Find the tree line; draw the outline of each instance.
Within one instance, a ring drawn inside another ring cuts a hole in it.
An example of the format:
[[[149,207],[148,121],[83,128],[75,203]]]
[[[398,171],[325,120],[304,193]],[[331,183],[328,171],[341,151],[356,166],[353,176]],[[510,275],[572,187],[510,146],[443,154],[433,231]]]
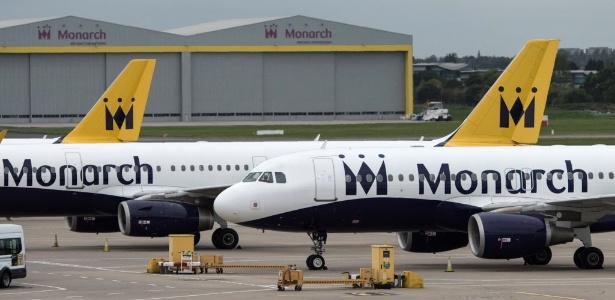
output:
[[[553,107],[580,109],[608,110],[615,108],[615,53],[607,53],[599,51],[591,55],[581,54],[571,55],[561,50],[557,53],[547,105]],[[414,98],[416,103],[424,103],[428,101],[439,100],[449,103],[475,106],[508,65],[512,59],[507,57],[493,57],[481,56],[479,51],[477,56],[458,57],[454,52],[439,58],[434,56],[424,59],[414,59],[415,63],[426,62],[441,63],[448,62],[468,64],[468,70],[483,70],[468,73],[467,79],[446,79],[431,71],[414,73]],[[575,84],[571,71],[576,70],[593,71],[587,77],[585,83],[581,85]]]

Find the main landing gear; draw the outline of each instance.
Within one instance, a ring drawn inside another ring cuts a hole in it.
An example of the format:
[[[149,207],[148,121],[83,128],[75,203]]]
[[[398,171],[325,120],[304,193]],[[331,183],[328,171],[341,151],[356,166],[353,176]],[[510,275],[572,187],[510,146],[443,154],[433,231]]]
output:
[[[313,270],[325,270],[329,269],[325,265],[325,260],[322,255],[324,252],[323,244],[326,244],[327,236],[326,231],[315,231],[311,232],[308,232],[308,235],[311,239],[314,245],[310,248],[316,252],[308,257],[306,262],[308,269]]]
[[[232,249],[236,247],[238,243],[239,239],[238,234],[234,229],[228,228],[218,228],[213,232],[212,237],[212,242],[215,247],[219,249]]]
[[[585,227],[583,228],[575,228],[573,229],[577,238],[582,241],[584,246],[577,249],[573,256],[573,260],[576,266],[581,269],[603,269],[604,256],[601,250],[595,247],[592,247],[591,235],[589,227]]]
[[[533,254],[528,256],[523,257],[525,264],[530,265],[547,265],[550,261],[552,257],[552,252],[550,248],[551,247],[545,247],[545,248],[536,253]]]

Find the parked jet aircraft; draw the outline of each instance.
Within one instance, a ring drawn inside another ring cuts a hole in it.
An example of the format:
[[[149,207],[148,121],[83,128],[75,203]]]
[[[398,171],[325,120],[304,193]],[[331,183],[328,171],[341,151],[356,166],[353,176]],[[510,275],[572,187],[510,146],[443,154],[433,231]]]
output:
[[[139,135],[155,65],[155,59],[136,59],[130,61],[124,69],[75,128],[65,137],[49,138],[34,138],[28,139],[20,138],[2,139],[2,145],[13,144],[22,145],[26,144],[77,143],[99,143],[118,142],[137,141]]]
[[[523,257],[527,264],[545,265],[551,260],[550,246],[569,242],[576,238],[584,244],[573,254],[573,261],[579,268],[590,269],[602,268],[604,256],[598,248],[592,247],[591,232],[615,231],[615,223],[610,215],[615,213],[615,147],[609,146],[527,146],[520,147],[354,148],[322,149],[290,154],[271,159],[254,168],[243,181],[227,189],[217,197],[214,208],[218,215],[230,222],[261,229],[308,232],[313,238],[315,254],[308,256],[307,263],[310,269],[323,269],[322,245],[326,240],[326,232],[397,232],[400,248],[412,252],[440,252],[464,247],[469,243],[473,254],[480,258],[506,259]]]
[[[335,147],[403,147],[447,145],[454,142],[458,145],[486,144],[490,135],[494,145],[513,144],[532,140],[528,135],[538,136],[538,126],[543,113],[558,41],[550,40],[535,40],[528,43],[495,84],[513,92],[516,87],[523,87],[510,102],[500,97],[497,88],[491,88],[475,110],[500,115],[500,111],[506,111],[505,118],[514,120],[502,128],[501,120],[472,113],[453,135],[434,141],[365,141],[255,142],[185,143],[33,145],[26,148],[7,145],[0,148],[0,155],[4,169],[0,191],[4,196],[0,203],[0,216],[67,216],[67,224],[71,230],[79,232],[109,232],[120,231],[129,236],[165,236],[172,233],[195,233],[196,243],[200,238],[200,231],[212,229],[215,221],[222,225],[212,234],[212,243],[219,248],[234,248],[238,241],[237,232],[227,227],[226,221],[218,217],[213,210],[213,201],[221,191],[242,179],[249,170],[266,159],[303,150]],[[477,140],[466,135],[482,135]],[[523,117],[535,120],[519,122]],[[531,86],[537,86],[538,90],[531,90]]]

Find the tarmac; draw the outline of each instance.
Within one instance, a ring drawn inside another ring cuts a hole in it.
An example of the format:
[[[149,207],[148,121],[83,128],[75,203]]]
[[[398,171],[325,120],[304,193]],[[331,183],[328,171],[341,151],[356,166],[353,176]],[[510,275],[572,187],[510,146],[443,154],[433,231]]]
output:
[[[28,277],[14,280],[10,288],[0,290],[0,299],[270,299],[274,298],[323,299],[368,297],[377,299],[615,299],[615,233],[593,234],[594,246],[601,248],[605,255],[604,270],[579,270],[572,262],[572,253],[582,244],[578,241],[552,247],[553,259],[548,266],[525,266],[522,259],[502,260],[487,260],[474,257],[468,247],[452,251],[434,254],[408,253],[395,246],[395,273],[400,275],[404,271],[412,271],[423,277],[425,286],[421,289],[394,288],[389,290],[365,288],[361,289],[343,285],[304,285],[302,291],[295,291],[291,288],[279,292],[276,286],[278,271],[270,269],[226,269],[221,275],[211,271],[207,274],[150,274],[145,272],[150,258],[168,258],[168,238],[144,238],[128,237],[118,233],[91,234],[70,232],[65,227],[63,218],[18,218],[0,222],[24,225],[26,240]],[[265,232],[231,224],[239,233],[241,249],[216,250],[209,241],[211,232],[203,232],[201,241],[194,250],[200,254],[222,254],[227,264],[296,264],[298,268],[304,270],[306,279],[339,279],[343,272],[358,273],[360,267],[371,267],[371,244],[396,244],[395,233],[329,234],[324,256],[329,270],[311,271],[305,267],[305,261],[310,252],[311,241],[305,233]],[[445,272],[450,257],[452,272]],[[59,247],[53,247],[56,234]],[[102,252],[107,241],[109,252]]]

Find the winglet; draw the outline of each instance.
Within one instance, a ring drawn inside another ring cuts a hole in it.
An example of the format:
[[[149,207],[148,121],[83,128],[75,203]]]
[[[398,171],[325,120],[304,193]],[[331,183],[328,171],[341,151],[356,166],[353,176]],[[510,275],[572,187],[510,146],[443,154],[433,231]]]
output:
[[[125,141],[137,141],[139,136],[152,79],[156,61],[155,59],[132,59],[83,119],[68,135],[63,138],[61,143],[105,143]]]
[[[535,144],[538,140],[542,118],[545,107],[558,46],[560,40],[547,39],[543,40],[530,40],[512,61],[458,129],[444,140],[439,146],[511,145],[526,144]]]
[[[0,142],[4,139],[8,131],[7,129],[2,129],[4,130],[0,131]]]

